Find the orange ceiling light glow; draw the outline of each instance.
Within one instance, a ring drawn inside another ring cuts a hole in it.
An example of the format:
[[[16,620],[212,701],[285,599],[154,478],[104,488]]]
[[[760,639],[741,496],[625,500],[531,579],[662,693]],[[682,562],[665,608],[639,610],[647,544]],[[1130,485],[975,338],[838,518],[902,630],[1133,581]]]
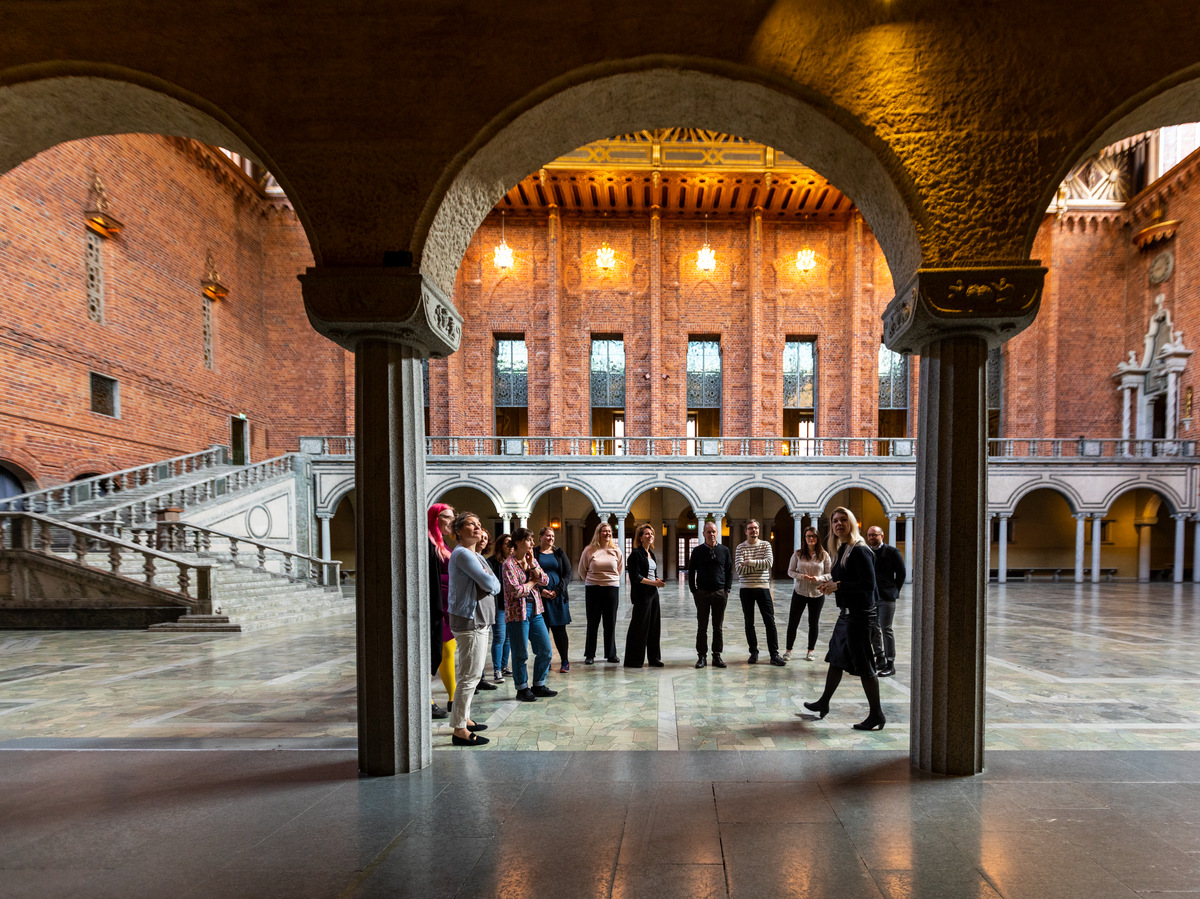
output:
[[[494,248],[494,263],[497,268],[503,270],[507,270],[512,268],[514,258],[513,251],[506,243],[505,235],[504,212],[501,213],[502,231],[502,239],[500,244]]]

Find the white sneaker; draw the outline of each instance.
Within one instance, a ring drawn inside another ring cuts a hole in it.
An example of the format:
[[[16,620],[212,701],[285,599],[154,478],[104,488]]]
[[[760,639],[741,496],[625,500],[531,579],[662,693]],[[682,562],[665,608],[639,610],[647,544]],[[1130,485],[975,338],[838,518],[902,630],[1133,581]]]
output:
[[[806,661],[814,661],[814,650],[809,650],[806,654]]]
[[[783,653],[782,657],[785,661],[790,659],[792,654],[792,650],[788,650]]]
[[[500,669],[494,669],[494,673],[493,682],[498,684],[504,682],[504,679],[501,673]]]

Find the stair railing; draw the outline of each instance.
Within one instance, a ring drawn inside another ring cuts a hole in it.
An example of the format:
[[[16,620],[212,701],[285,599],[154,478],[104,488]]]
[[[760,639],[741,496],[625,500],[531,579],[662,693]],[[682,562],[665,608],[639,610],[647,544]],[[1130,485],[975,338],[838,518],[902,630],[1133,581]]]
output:
[[[97,553],[106,553],[108,573],[137,581],[121,571],[124,564],[130,558],[142,559],[141,581],[145,586],[172,592],[185,602],[194,614],[212,614],[212,564],[188,561],[160,550],[35,513],[0,511],[0,548],[7,550],[27,550],[62,559],[65,553],[80,565],[102,572],[105,567],[90,562],[88,556]],[[161,567],[174,566],[177,572],[174,587],[156,583]]]
[[[113,536],[123,536],[126,531],[153,522],[158,512],[172,508],[186,509],[239,490],[257,487],[277,477],[293,472],[300,457],[296,454],[287,454],[157,493],[137,498],[128,502],[71,518],[72,523],[84,525]]]
[[[171,478],[208,469],[227,464],[228,450],[220,445],[200,452],[176,457],[128,469],[96,476],[6,498],[0,501],[0,511],[25,511],[44,514],[61,513],[82,503]]]
[[[218,559],[227,558],[237,567],[249,568],[315,587],[336,587],[340,585],[340,561],[322,559],[232,534],[184,522],[166,521],[157,523],[156,528],[133,532],[133,541],[138,544],[141,539],[153,545],[162,553],[187,552]]]

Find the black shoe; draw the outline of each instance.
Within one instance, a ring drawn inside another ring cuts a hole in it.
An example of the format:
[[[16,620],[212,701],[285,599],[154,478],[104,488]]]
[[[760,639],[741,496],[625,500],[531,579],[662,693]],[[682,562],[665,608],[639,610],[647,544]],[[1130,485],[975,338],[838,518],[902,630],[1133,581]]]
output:
[[[786,661],[777,653],[773,653],[771,657],[770,661],[772,665],[782,667],[786,665]]]
[[[852,725],[853,729],[867,731],[882,730],[886,723],[886,719],[881,713],[877,716],[870,716],[863,721]]]
[[[806,709],[818,713],[819,717],[823,719],[829,712],[829,707],[827,703],[823,704],[819,702],[814,703],[804,702],[803,704]]]
[[[595,661],[594,657],[585,657],[584,661],[585,665],[594,665]]]
[[[660,660],[656,660],[658,661],[653,661],[649,662],[649,666],[656,668],[661,668],[665,667],[665,663]]]
[[[432,704],[432,718],[435,720],[445,719],[449,717],[449,713],[436,704]]]
[[[501,671],[502,676],[507,677],[512,677],[512,672],[510,668],[504,667]]]
[[[638,664],[639,665],[634,665],[626,661],[623,666],[628,669],[642,669],[644,665]]]
[[[878,671],[878,677],[890,677],[895,675],[896,671],[894,665],[890,664]]]
[[[714,652],[712,658],[712,663],[714,667],[721,668],[727,668],[727,664],[723,660],[721,654]]]
[[[463,738],[456,735],[452,735],[452,745],[469,747],[476,746],[480,746],[490,742],[488,738],[481,737],[474,733],[472,733],[469,738]]]
[[[694,667],[697,669],[701,669],[707,667],[707,660],[706,655],[699,655]],[[714,662],[715,665],[715,659]]]
[[[485,679],[481,679],[476,688],[479,691],[492,691],[497,689],[496,685],[491,683]]]
[[[552,697],[558,695],[558,691],[550,689],[544,685],[536,686],[536,685],[532,687],[531,693],[536,697]]]
[[[452,700],[447,703],[447,713],[452,713],[453,707],[453,702]]]
[[[533,691],[528,688],[517,691],[515,698],[517,701],[526,702],[535,702],[537,698]]]
[[[486,724],[478,723],[467,725],[467,729],[472,732],[487,730],[488,726]]]
[[[605,662],[610,663],[617,664],[621,664],[621,658],[614,656],[610,657],[606,657]]]
[[[760,654],[756,651],[750,653],[748,660],[748,664],[756,664],[758,660],[759,655]]]

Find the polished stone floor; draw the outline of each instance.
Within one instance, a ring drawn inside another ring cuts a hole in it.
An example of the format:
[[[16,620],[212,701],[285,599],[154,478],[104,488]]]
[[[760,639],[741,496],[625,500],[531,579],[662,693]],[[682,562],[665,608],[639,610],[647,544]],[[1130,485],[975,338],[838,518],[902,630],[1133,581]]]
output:
[[[174,740],[211,748],[352,748],[355,734],[354,630],[351,615],[241,635],[168,634],[145,632],[0,632],[0,747],[61,748],[101,745],[170,746]],[[664,669],[582,664],[582,613],[570,629],[573,670],[561,675],[557,653],[549,684],[562,692],[554,699],[528,704],[514,702],[511,679],[494,692],[477,694],[473,715],[489,725],[492,743],[482,751],[574,749],[586,750],[859,749],[907,750],[911,607],[903,596],[897,613],[898,675],[880,683],[889,725],[883,732],[860,733],[848,726],[866,716],[866,702],[856,681],[845,680],[825,720],[816,720],[800,704],[819,695],[826,668],[823,662],[794,657],[785,668],[747,664],[741,605],[732,601],[725,623],[727,669],[694,670],[694,611],[683,587],[671,585],[663,602]],[[988,598],[987,749],[1200,749],[1200,588],[1163,584],[1082,586],[1038,583],[992,587]],[[790,592],[777,585],[777,615],[782,641]],[[441,724],[435,731],[435,747],[450,750],[449,729]],[[827,638],[834,617],[831,605],[821,617],[821,634]],[[434,699],[445,705],[445,692],[437,681]],[[627,617],[617,624],[622,652]],[[804,649],[806,621],[797,642]]]
[[[510,701],[511,684],[480,699],[477,714],[496,741],[483,750],[452,750],[442,729],[430,769],[396,778],[358,778],[353,748],[353,628],[346,620],[226,637],[30,632],[0,634],[0,897],[172,897],[505,897],[740,897],[1096,899],[1200,894],[1200,757],[1193,751],[1200,726],[1199,593],[1168,585],[1083,587],[1034,584],[991,589],[989,615],[987,770],[977,777],[941,778],[913,771],[907,757],[907,608],[898,616],[901,665],[884,694],[890,723],[883,733],[861,735],[847,726],[865,712],[859,689],[847,683],[824,722],[799,714],[799,701],[817,691],[824,665],[794,661],[785,668],[745,665],[740,608],[731,609],[726,629],[729,670],[693,670],[688,609],[681,595],[668,598],[664,627],[668,668],[633,671],[598,664],[551,677],[561,696],[526,706]]]

